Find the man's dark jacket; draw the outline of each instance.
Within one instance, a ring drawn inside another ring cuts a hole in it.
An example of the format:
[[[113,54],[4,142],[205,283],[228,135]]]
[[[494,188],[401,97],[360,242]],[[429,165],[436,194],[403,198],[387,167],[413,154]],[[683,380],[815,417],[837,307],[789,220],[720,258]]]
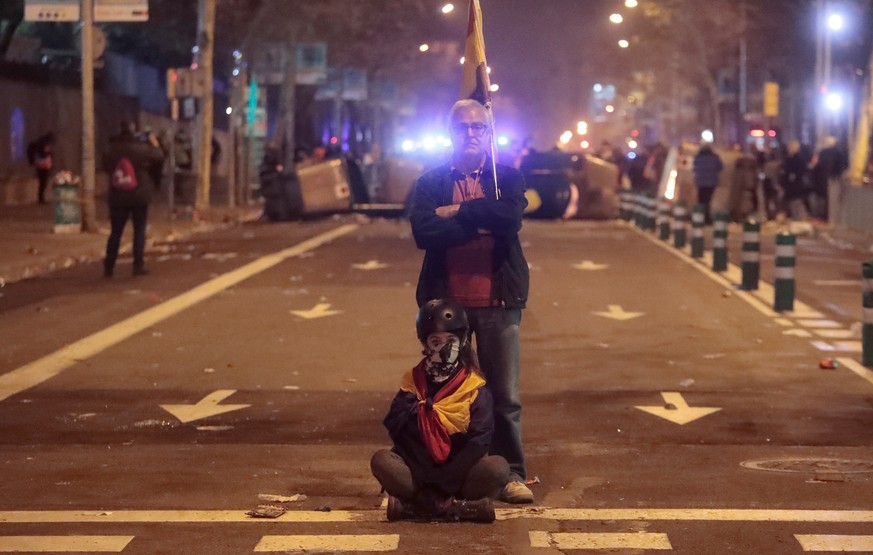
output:
[[[524,308],[527,301],[529,282],[529,271],[518,236],[526,206],[524,177],[521,172],[508,166],[496,165],[501,200],[495,200],[494,181],[491,162],[487,160],[480,181],[485,197],[460,203],[459,212],[453,218],[441,218],[435,214],[436,208],[453,204],[454,178],[450,164],[446,164],[429,171],[420,177],[414,187],[410,213],[413,234],[418,248],[426,250],[419,278],[416,297],[419,307],[431,299],[445,298],[447,293],[446,248],[462,245],[477,237],[480,229],[490,232],[495,239],[491,298],[495,305],[510,308]]]
[[[156,187],[152,176],[156,173],[155,169],[163,164],[164,155],[160,148],[152,146],[149,142],[140,140],[132,135],[122,135],[111,140],[109,147],[104,158],[105,167],[110,176],[110,182],[108,200],[110,206],[127,208],[149,205],[153,198]],[[112,173],[122,158],[128,158],[133,166],[138,184],[134,190],[123,190],[111,185]]]

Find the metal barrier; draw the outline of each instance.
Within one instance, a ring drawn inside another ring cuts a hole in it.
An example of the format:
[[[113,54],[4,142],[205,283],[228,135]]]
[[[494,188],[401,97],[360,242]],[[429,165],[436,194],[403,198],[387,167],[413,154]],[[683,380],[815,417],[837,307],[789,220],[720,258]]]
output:
[[[752,217],[744,223],[743,228],[742,257],[742,288],[745,290],[757,290],[760,276],[760,223]]]
[[[774,311],[793,311],[796,286],[795,277],[796,255],[796,236],[790,233],[782,232],[776,236],[775,268],[774,277]]]

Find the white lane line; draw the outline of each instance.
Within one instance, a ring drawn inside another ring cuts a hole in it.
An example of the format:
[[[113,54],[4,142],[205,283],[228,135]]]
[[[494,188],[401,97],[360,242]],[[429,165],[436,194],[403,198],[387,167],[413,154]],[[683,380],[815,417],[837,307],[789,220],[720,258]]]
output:
[[[587,549],[634,549],[657,550],[672,550],[672,546],[666,534],[658,533],[555,533],[540,531],[530,531],[529,535],[532,548],[549,548],[562,550]]]
[[[72,535],[68,536],[0,536],[0,552],[34,552],[45,553],[50,552],[54,553],[67,552],[121,552],[133,540],[135,536],[101,536]]]
[[[320,550],[348,552],[366,551],[373,552],[397,550],[399,543],[399,534],[389,534],[385,535],[293,535],[281,535],[263,536],[255,548],[254,552],[278,552]]]
[[[852,330],[840,329],[818,329],[814,330],[815,334],[821,337],[833,339],[847,339],[857,336]]]
[[[873,384],[873,369],[872,371],[853,359],[847,358],[838,358],[837,361],[839,364],[848,368],[859,376],[872,384]]]
[[[804,319],[797,319],[796,323],[804,327],[817,328],[826,328],[830,329],[839,328],[840,324],[836,321],[824,319],[816,319],[812,320]]]
[[[524,508],[497,508],[497,520],[524,519],[587,521],[607,520],[682,521],[746,521],[769,522],[826,522],[873,523],[873,510],[733,509],[689,508],[634,508],[622,509],[586,508],[566,509],[543,507]],[[246,522],[260,524],[298,522],[372,522],[385,520],[385,511],[377,509],[354,511],[289,511],[275,519],[259,519],[245,515],[247,508],[233,510],[193,510],[41,511],[0,511],[0,524],[37,523],[211,523]]]
[[[214,295],[278,264],[287,259],[304,253],[351,232],[359,227],[355,224],[347,224],[283,250],[260,258],[246,265],[219,276],[167,301],[64,347],[49,355],[0,376],[0,401],[48,380],[75,364],[92,357],[136,334]]]
[[[794,534],[804,551],[827,552],[873,552],[873,535],[816,535]]]
[[[846,352],[862,352],[863,348],[863,345],[861,341],[833,341],[837,351]]]

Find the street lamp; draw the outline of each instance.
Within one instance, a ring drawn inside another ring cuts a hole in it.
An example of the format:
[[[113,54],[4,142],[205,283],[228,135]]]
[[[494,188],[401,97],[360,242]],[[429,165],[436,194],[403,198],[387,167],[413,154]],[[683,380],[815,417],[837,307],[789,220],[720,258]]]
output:
[[[454,9],[454,4],[450,3],[446,3],[446,4],[442,6],[441,11],[443,14],[447,14],[451,13]]]
[[[827,24],[828,28],[832,31],[839,31],[843,29],[844,25],[844,20],[842,15],[838,13],[831,13],[827,19]]]
[[[425,52],[429,50],[429,45],[425,43],[426,44],[422,44],[418,47],[421,52]]]
[[[825,96],[824,101],[824,105],[829,111],[833,112],[837,112],[841,110],[843,106],[843,99],[841,94],[837,92],[830,92]]]
[[[637,0],[625,0],[625,6],[629,8],[633,8],[637,7],[638,3]]]
[[[628,48],[629,46],[629,41],[625,40],[626,39],[622,39],[618,41],[618,46],[624,49]]]
[[[614,13],[609,16],[609,20],[613,23],[616,24],[620,24],[623,20],[623,16],[618,13]]]

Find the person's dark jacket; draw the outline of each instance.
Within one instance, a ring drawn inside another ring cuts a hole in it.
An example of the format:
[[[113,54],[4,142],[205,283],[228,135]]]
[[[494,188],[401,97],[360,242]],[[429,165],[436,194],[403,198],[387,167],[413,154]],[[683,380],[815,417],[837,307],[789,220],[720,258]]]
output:
[[[824,194],[827,190],[828,179],[839,178],[848,167],[848,162],[847,157],[841,149],[836,146],[823,148],[819,153],[818,160],[813,170],[815,187],[818,193]]]
[[[785,158],[780,168],[780,186],[782,187],[786,199],[794,199],[801,198],[809,192],[810,188],[810,178],[807,159],[803,154],[798,152]]]
[[[480,229],[489,231],[495,239],[491,299],[505,308],[525,308],[529,286],[529,271],[518,236],[527,202],[524,195],[525,185],[522,173],[512,167],[496,165],[501,200],[495,200],[494,181],[491,163],[487,160],[480,181],[486,197],[461,203],[458,214],[451,218],[441,218],[435,214],[436,208],[453,204],[454,179],[450,164],[445,164],[427,172],[419,178],[414,187],[410,213],[413,234],[418,248],[426,250],[417,287],[416,297],[419,307],[429,300],[447,297],[446,248],[466,244],[476,237]]]
[[[693,165],[693,170],[695,182],[698,189],[707,188],[714,188],[718,185],[719,175],[723,168],[723,164],[719,156],[710,148],[702,148],[694,158]]]
[[[447,495],[458,495],[470,470],[474,464],[487,454],[492,440],[494,426],[493,407],[493,398],[487,387],[483,387],[478,390],[477,396],[470,408],[470,422],[466,433],[458,433],[450,435],[451,449],[448,459],[442,464],[436,464],[431,457],[420,435],[418,423],[418,399],[414,394],[401,390],[396,395],[383,422],[394,444],[393,450],[402,457],[411,471],[418,487],[435,487]]]
[[[156,169],[163,164],[164,156],[162,150],[146,141],[139,140],[134,135],[121,135],[112,140],[104,158],[105,167],[110,177],[110,183],[108,195],[109,205],[115,207],[131,207],[142,206],[150,204],[155,194],[156,186],[153,177],[157,173]],[[133,166],[137,181],[137,186],[131,190],[123,190],[111,185],[112,175],[122,158],[127,158]]]

